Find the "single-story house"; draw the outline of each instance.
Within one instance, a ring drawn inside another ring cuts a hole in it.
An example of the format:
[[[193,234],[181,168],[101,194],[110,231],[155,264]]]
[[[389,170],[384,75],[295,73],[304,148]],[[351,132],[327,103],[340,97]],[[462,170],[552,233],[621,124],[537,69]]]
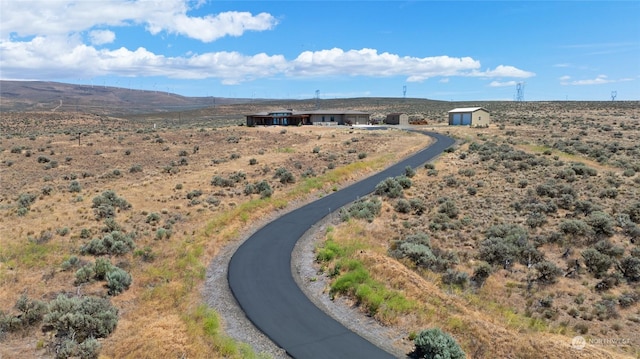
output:
[[[480,127],[488,126],[490,122],[490,114],[488,110],[482,107],[471,107],[467,108],[458,108],[448,111],[448,121],[449,125],[464,125]]]
[[[394,125],[409,125],[409,116],[405,113],[389,113],[384,121],[385,124]]]
[[[306,114],[296,113],[290,109],[285,110],[279,110],[268,112],[262,112],[249,115],[246,115],[246,122],[247,126],[259,126],[282,125],[286,126],[289,125],[304,125],[311,124],[309,119],[310,115]]]
[[[295,111],[291,109],[287,109],[246,115],[247,126],[274,125],[325,125],[347,125],[370,124],[370,113],[350,110],[322,110],[300,111]]]

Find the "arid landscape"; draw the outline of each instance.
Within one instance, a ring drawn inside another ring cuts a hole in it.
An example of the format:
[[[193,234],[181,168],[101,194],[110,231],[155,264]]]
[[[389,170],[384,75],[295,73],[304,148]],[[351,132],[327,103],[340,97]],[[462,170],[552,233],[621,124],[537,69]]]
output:
[[[397,128],[375,131],[360,127],[246,127],[243,122],[244,114],[282,108],[308,109],[318,105],[316,101],[230,101],[212,106],[204,98],[196,108],[123,111],[127,107],[110,96],[117,110],[83,111],[81,106],[57,109],[53,97],[20,102],[3,95],[0,132],[0,358],[90,357],[93,352],[104,358],[153,358],[268,357],[226,334],[224,320],[202,298],[206,268],[224,247],[241,240],[266,219],[339,189],[427,146],[431,138]],[[418,331],[436,326],[452,336],[469,358],[607,358],[640,357],[640,102],[505,102],[457,103],[416,99],[362,98],[320,101],[322,107],[368,111],[375,119],[400,111],[425,124],[413,127],[447,134],[457,139],[456,145],[434,161],[379,184],[375,193],[341,212],[316,236],[315,275],[307,280],[326,283],[324,296],[344,299],[402,336],[393,345],[408,354]],[[492,123],[488,128],[452,127],[446,125],[448,109],[480,105],[491,111]],[[576,335],[585,339],[585,347],[575,344]],[[104,319],[88,323],[87,317]]]

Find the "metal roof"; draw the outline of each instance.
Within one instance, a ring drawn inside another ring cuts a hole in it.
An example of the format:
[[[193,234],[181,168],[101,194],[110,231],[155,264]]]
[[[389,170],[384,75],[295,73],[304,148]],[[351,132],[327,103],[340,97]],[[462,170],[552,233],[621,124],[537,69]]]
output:
[[[289,113],[294,116],[305,115],[371,115],[366,112],[357,111],[353,110],[334,110],[330,109],[328,110],[320,110],[300,111],[284,110],[280,112],[276,111],[272,111],[256,113],[248,116],[268,116],[272,114],[279,113]]]
[[[470,107],[466,108],[458,108],[448,111],[448,113],[461,113],[474,112],[479,110],[483,110],[487,112],[489,112],[489,111],[482,107]]]

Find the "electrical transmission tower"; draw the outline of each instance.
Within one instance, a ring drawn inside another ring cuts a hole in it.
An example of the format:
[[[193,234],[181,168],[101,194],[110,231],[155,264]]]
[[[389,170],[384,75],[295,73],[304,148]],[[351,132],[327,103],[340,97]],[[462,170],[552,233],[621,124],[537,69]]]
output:
[[[525,84],[524,82],[520,82],[516,84],[516,101],[519,102],[523,102],[524,100],[524,88]]]
[[[615,100],[617,96],[617,91],[612,91],[611,94],[611,100],[614,101],[615,101]]]
[[[319,102],[320,90],[316,90],[315,93],[316,97],[315,95],[315,101],[316,109],[319,109]]]

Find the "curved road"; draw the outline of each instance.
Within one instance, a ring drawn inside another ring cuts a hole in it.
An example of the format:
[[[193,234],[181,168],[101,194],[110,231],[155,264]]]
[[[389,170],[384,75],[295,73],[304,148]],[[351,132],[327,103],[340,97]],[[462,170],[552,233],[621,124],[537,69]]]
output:
[[[454,144],[454,140],[446,136],[435,133],[423,132],[437,140],[431,146],[392,166],[374,175],[286,214],[264,226],[241,245],[231,258],[228,271],[228,282],[234,296],[249,319],[272,340],[294,358],[394,358],[391,354],[377,347],[348,329],[318,308],[308,299],[295,282],[291,269],[291,254],[297,241],[313,225],[331,212],[350,203],[359,198],[372,192],[377,184],[386,178],[403,174],[406,166],[416,168],[430,160]]]

